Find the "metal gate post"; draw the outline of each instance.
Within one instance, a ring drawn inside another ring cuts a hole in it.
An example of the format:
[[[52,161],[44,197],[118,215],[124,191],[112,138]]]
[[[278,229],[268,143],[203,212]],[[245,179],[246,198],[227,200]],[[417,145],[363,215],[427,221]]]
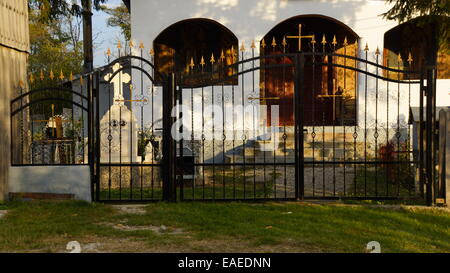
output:
[[[93,89],[93,94],[95,94],[95,126],[96,130],[94,140],[95,138],[95,150],[94,155],[95,153],[94,159],[96,166],[95,170],[96,170],[95,178],[96,188],[96,200],[100,200],[100,172],[101,155],[100,144],[101,146],[100,139],[100,112],[99,107],[100,109],[100,98],[99,94],[100,88],[100,73],[98,70],[95,74],[95,89]],[[92,78],[92,73],[90,77],[91,79],[91,85],[93,85]]]
[[[87,85],[88,107],[88,161],[90,169],[91,189],[91,200],[96,201],[95,190],[96,179],[95,174],[94,151],[95,151],[93,143],[94,126],[93,109],[93,90],[91,82],[91,78],[90,75],[87,79]]]
[[[175,79],[175,74],[171,73],[167,78],[163,90],[163,158],[162,167],[163,189],[163,201],[176,201],[175,172],[175,161],[176,157],[175,152],[174,141],[171,134],[173,123],[174,125],[174,117],[172,117],[172,110],[175,105],[175,90],[176,86]]]
[[[296,170],[295,174],[296,178],[295,187],[296,189],[295,196],[297,200],[305,198],[304,197],[304,133],[303,129],[304,125],[303,121],[304,119],[304,111],[303,107],[305,86],[304,85],[304,74],[305,58],[303,53],[299,53],[296,57],[295,64],[295,87],[294,98],[295,106],[296,140]]]
[[[427,68],[427,86],[426,90],[427,94],[426,115],[426,183],[426,202],[428,206],[432,206],[434,202],[435,166],[435,157],[436,153],[435,148],[436,123],[435,108],[436,102],[435,95],[436,91],[435,87],[436,81],[436,71],[434,67],[430,68]]]
[[[437,68],[435,65],[432,70],[432,80],[431,84],[432,96],[432,118],[433,126],[432,135],[433,151],[432,155],[433,159],[432,180],[433,181],[432,186],[432,195],[433,193],[432,200],[433,204],[437,203],[436,202],[437,194],[436,189],[438,188],[437,185],[438,180],[437,171],[436,167],[438,163],[438,139],[439,135],[438,131],[436,115],[436,95],[437,73]]]
[[[181,138],[178,142],[179,148],[178,146],[178,150],[179,154],[177,158],[176,152],[177,154],[176,150],[175,150],[176,170],[175,169],[176,175],[176,187],[179,187],[180,190],[179,195],[179,200],[183,202],[184,194],[184,176],[183,178],[184,173],[183,164],[184,166],[183,157],[183,149],[184,145],[183,140],[183,123],[181,123],[181,125],[179,129],[179,133],[181,137]],[[174,88],[177,93],[177,95],[175,99],[175,103],[178,99],[178,105],[182,105],[183,100],[182,87],[178,91],[176,87],[175,86]],[[183,119],[183,112],[180,108],[178,119],[181,120]],[[177,145],[175,142],[175,148],[176,149]],[[192,182],[195,183],[195,181]]]
[[[424,154],[425,156],[424,149],[425,149],[424,144],[424,129],[426,128],[424,125],[424,96],[426,93],[426,88],[424,84],[425,76],[425,70],[422,69],[421,73],[420,90],[419,124],[419,161],[419,176],[420,196],[425,199],[424,185],[425,187],[425,159]]]
[[[99,124],[99,100],[98,102],[99,94],[98,96],[99,88],[99,75],[98,71],[95,75],[95,80],[93,74],[89,74],[87,77],[88,114],[88,160],[90,169],[91,187],[91,197],[92,201],[99,201],[100,187],[100,171],[99,166],[100,162]]]

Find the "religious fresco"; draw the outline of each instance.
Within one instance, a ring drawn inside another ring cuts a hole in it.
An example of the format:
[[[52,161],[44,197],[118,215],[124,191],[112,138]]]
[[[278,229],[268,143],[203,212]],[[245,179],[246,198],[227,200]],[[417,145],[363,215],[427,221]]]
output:
[[[346,58],[323,56],[306,56],[305,74],[304,83],[306,91],[304,95],[304,122],[306,126],[317,125],[354,125],[356,121],[356,95],[357,79],[355,71],[338,67],[334,67],[330,64],[335,64],[350,67],[355,67],[357,62],[351,62]],[[260,44],[262,55],[277,55],[285,53],[310,52],[319,52],[334,53],[343,55],[356,56],[357,42],[358,37],[355,33],[341,23],[321,16],[299,16],[287,20],[274,27],[264,38]],[[261,85],[263,97],[279,97],[278,99],[266,100],[262,103],[269,105],[281,105],[283,109],[280,113],[280,125],[294,126],[294,109],[293,105],[294,89],[294,82],[293,68],[282,67],[284,68],[270,68],[261,70]],[[276,64],[280,65],[293,64],[294,60],[288,55],[265,62],[267,66]],[[313,63],[324,63],[330,66],[315,65]]]

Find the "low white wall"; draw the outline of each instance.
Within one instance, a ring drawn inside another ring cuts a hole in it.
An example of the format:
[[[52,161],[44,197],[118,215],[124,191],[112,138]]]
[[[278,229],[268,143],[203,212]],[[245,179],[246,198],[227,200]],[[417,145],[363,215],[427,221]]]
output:
[[[9,192],[47,193],[64,194],[74,194],[76,199],[91,202],[91,191],[90,170],[89,166],[27,166],[23,167],[11,167],[10,169]]]

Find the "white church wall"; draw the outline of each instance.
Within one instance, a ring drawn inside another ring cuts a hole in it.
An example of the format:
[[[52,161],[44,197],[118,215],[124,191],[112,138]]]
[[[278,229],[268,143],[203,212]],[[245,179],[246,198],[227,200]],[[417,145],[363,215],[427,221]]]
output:
[[[388,10],[389,6],[383,1],[364,1],[352,0],[334,1],[330,0],[318,1],[278,0],[167,0],[148,1],[144,0],[134,0],[131,5],[132,39],[139,42],[143,42],[147,47],[152,45],[158,34],[171,25],[182,20],[193,18],[205,18],[214,20],[222,24],[233,32],[239,40],[239,44],[244,43],[248,48],[253,40],[258,41],[275,26],[285,20],[298,15],[316,14],[331,17],[345,24],[355,31],[361,37],[360,44],[368,43],[373,52],[378,45],[381,49],[383,45],[383,34],[397,25],[394,21],[383,20],[379,15]],[[257,53],[260,48],[256,48]]]
[[[450,106],[450,79],[439,79],[437,80],[436,91],[436,106]]]

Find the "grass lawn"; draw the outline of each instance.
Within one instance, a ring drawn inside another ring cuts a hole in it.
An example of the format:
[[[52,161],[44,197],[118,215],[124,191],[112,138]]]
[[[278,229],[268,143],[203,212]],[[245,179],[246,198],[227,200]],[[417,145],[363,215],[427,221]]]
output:
[[[392,208],[359,205],[299,203],[243,203],[238,202],[218,203],[185,202],[181,203],[154,203],[139,208],[140,214],[120,210],[110,205],[68,201],[62,202],[34,201],[6,203],[0,207],[9,211],[7,215],[0,219],[0,252],[65,252],[66,243],[75,240],[81,243],[84,252],[364,252],[367,243],[374,240],[380,242],[383,252],[450,252],[450,211],[437,209],[396,207]],[[158,230],[161,225],[168,227],[163,233]]]

